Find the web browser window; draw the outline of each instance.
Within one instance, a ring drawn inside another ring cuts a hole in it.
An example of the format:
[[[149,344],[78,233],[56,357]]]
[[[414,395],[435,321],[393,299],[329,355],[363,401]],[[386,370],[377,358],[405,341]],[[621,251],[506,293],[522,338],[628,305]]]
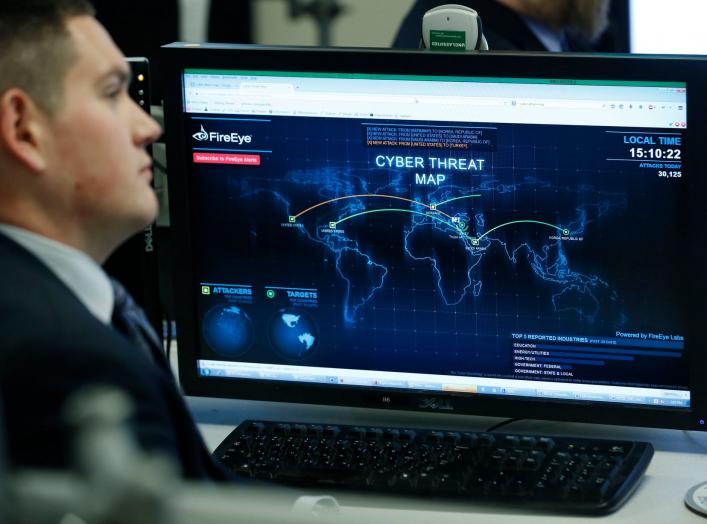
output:
[[[528,397],[689,408],[688,372],[676,261],[685,225],[679,204],[684,198],[683,140],[687,130],[687,87],[680,83],[501,78],[392,76],[188,69],[183,76],[191,197],[200,344],[198,366],[201,376]]]

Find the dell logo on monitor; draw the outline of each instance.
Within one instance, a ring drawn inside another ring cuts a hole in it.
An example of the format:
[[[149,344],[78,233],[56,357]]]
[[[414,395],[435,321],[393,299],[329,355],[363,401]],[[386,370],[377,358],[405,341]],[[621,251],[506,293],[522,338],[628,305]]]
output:
[[[146,253],[150,253],[154,251],[154,245],[153,226],[149,225],[143,230],[144,246],[144,250]]]
[[[437,410],[450,411],[454,411],[454,407],[450,400],[443,399],[432,397],[425,397],[420,400],[419,407],[420,409]]]

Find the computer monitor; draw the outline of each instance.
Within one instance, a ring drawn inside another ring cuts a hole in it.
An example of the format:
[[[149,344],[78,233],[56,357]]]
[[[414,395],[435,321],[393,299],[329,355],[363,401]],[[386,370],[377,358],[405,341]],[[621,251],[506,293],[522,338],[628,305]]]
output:
[[[634,53],[707,55],[707,33],[704,26],[704,22],[707,17],[707,3],[693,0],[629,0],[630,51]]]
[[[107,273],[121,282],[145,313],[160,339],[163,333],[163,310],[160,292],[157,253],[157,242],[154,224],[150,224],[137,234],[132,236],[113,252],[103,266]],[[132,80],[129,87],[129,94],[133,101],[150,114],[151,84],[150,64],[145,57],[127,57],[127,62],[131,69]],[[148,145],[148,151],[152,155],[152,148]]]
[[[167,67],[166,112],[171,217],[175,246],[179,367],[182,386],[189,395],[700,429],[707,417],[707,355],[703,343],[707,230],[704,226],[707,62],[649,58],[536,54],[479,54],[172,44],[163,50]]]

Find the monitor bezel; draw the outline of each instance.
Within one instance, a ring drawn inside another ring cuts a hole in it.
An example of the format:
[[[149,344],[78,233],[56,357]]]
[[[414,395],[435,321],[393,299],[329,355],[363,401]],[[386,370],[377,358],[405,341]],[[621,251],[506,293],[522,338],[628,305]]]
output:
[[[287,47],[174,43],[163,48],[165,91],[165,115],[171,225],[174,257],[173,262],[180,383],[187,395],[241,399],[408,410],[517,418],[570,421],[697,430],[707,430],[707,353],[689,341],[698,340],[701,324],[707,317],[704,295],[707,282],[702,270],[706,264],[707,228],[700,227],[704,222],[704,203],[707,186],[696,174],[707,173],[707,162],[700,153],[699,136],[707,138],[707,100],[700,97],[707,89],[707,60],[694,57],[617,55],[491,52],[469,54],[368,49]],[[684,409],[579,401],[556,400],[362,387],[353,387],[229,378],[202,377],[197,373],[198,343],[196,308],[194,299],[195,265],[192,257],[188,173],[184,160],[185,141],[181,75],[184,69],[224,69],[274,71],[450,76],[586,79],[629,81],[686,82],[688,98],[688,131],[685,141],[685,165],[689,174],[685,218],[692,226],[686,237],[687,252],[679,266],[685,281],[685,306],[687,314],[686,348],[690,359],[691,408]]]

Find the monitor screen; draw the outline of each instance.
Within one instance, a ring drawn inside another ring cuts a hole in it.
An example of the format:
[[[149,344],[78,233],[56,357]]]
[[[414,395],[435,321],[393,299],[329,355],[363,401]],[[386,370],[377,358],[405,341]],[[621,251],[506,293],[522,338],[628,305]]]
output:
[[[693,78],[653,70],[651,62],[572,57],[466,56],[235,48],[231,50],[170,48],[166,53],[176,58],[167,115],[173,225],[183,246],[180,275],[179,355],[187,393],[513,415],[519,411],[541,418],[593,419],[604,411],[622,422],[699,427],[705,407],[694,366],[706,362],[689,317],[690,251],[691,219],[688,201],[698,169],[689,164]],[[406,74],[394,65],[406,61]]]
[[[664,0],[629,0],[630,40],[630,48],[632,53],[684,54],[707,55],[707,33],[704,29],[704,21],[707,17],[707,3],[693,0],[672,0],[668,3]]]

